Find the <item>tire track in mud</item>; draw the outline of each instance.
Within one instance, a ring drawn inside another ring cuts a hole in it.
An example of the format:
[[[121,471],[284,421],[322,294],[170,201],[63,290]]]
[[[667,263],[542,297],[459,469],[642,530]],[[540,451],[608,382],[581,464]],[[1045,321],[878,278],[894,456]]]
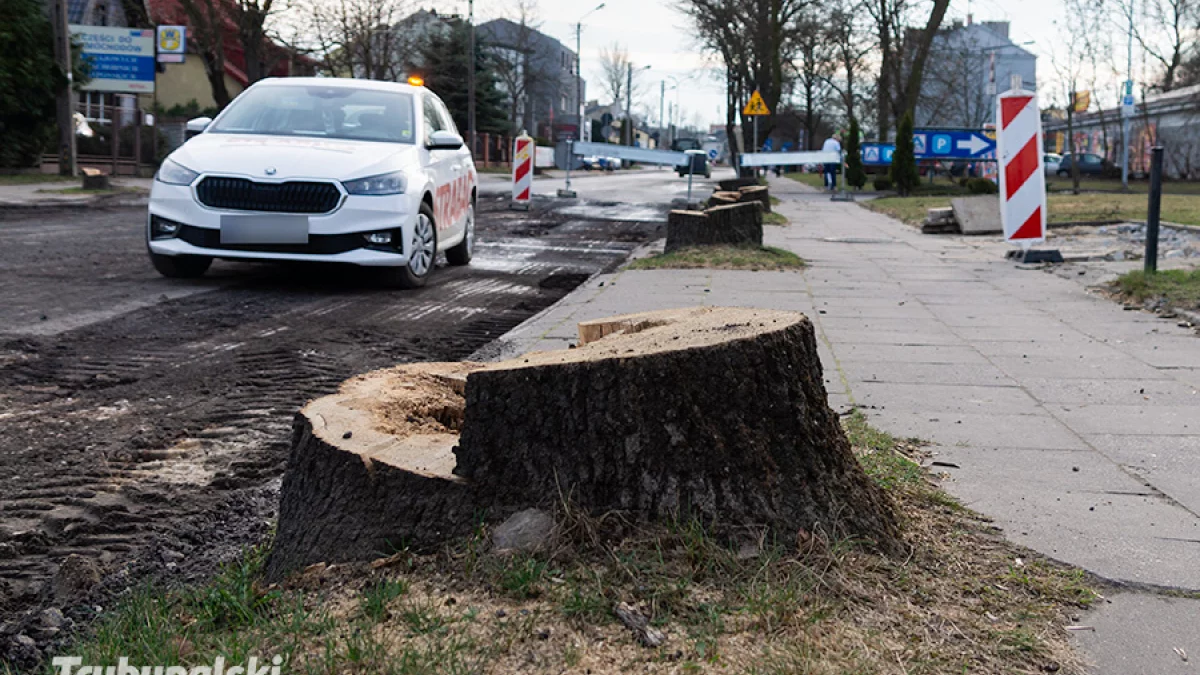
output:
[[[314,281],[310,270],[256,272],[224,288],[168,300],[58,335],[0,337],[0,659],[28,668],[55,649],[68,632],[38,632],[37,615],[44,607],[60,607],[76,625],[84,625],[112,594],[144,581],[187,581],[202,577],[267,535],[288,450],[292,416],[307,399],[330,392],[353,374],[406,361],[463,359],[566,294],[593,273],[617,265],[633,247],[653,234],[654,225],[631,223],[589,223],[535,213],[537,233],[513,232],[531,221],[484,205],[481,211],[477,265],[468,268],[438,268],[426,289],[405,293],[378,289],[352,272]],[[72,554],[101,572],[101,583],[80,594],[56,590],[55,573]],[[39,268],[36,274],[62,285],[61,292],[87,293],[87,285]],[[70,265],[69,258],[56,251],[54,264]],[[36,649],[16,637],[34,636]],[[131,211],[132,227],[140,227],[137,211]]]

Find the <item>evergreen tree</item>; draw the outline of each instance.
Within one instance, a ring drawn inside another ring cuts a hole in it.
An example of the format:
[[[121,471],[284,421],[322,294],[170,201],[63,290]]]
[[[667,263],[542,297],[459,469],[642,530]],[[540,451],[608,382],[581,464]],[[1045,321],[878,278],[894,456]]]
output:
[[[863,166],[860,149],[860,130],[856,118],[851,118],[847,137],[844,146],[844,152],[846,159],[846,174],[845,179],[847,184],[857,189],[861,189],[866,183],[867,178]]]
[[[898,125],[895,147],[892,164],[890,172],[892,183],[901,196],[907,196],[918,186],[920,178],[915,158],[913,140],[913,121],[911,112],[907,112]]]
[[[450,25],[450,30],[442,34],[433,33],[421,50],[425,85],[440,97],[447,106],[460,133],[466,135],[468,128],[468,77],[469,27],[465,22],[457,21]],[[491,59],[481,48],[477,39],[476,48],[476,131],[480,133],[505,133],[508,129],[508,117],[503,94],[497,85],[497,73]]]
[[[39,0],[4,0],[0,5],[0,92],[7,92],[0,96],[0,167],[24,167],[33,165],[50,144],[56,130],[56,92],[66,79],[54,61],[52,28]]]

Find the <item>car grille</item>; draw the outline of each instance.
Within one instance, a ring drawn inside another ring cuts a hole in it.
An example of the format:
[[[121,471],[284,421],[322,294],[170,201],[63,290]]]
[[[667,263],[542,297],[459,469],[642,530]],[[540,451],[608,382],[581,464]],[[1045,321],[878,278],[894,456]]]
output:
[[[368,245],[362,233],[331,235],[310,235],[308,244],[225,244],[220,241],[220,230],[183,225],[176,237],[195,246],[210,249],[221,249],[235,251],[332,255],[363,248],[371,248],[377,250],[390,250],[385,247],[375,247]]]
[[[341,195],[335,184],[318,182],[299,182],[267,183],[252,181],[247,179],[209,176],[202,180],[197,187],[197,196],[202,204],[214,208],[249,211],[297,213],[326,213],[336,209]]]

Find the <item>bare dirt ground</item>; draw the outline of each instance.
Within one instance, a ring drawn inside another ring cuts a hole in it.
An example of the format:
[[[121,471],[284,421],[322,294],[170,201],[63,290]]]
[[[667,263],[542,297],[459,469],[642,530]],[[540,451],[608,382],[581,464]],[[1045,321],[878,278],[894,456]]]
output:
[[[657,224],[586,220],[542,202],[531,214],[508,212],[500,200],[481,202],[477,260],[468,268],[438,268],[427,287],[415,292],[386,291],[355,270],[217,263],[208,277],[191,283],[158,279],[144,255],[142,210],[123,209],[0,214],[0,661],[32,663],[77,623],[88,621],[111,592],[150,581],[187,581],[202,577],[269,534],[293,414],[307,399],[330,392],[351,375],[402,362],[462,359],[567,293],[591,274],[617,265],[638,244],[653,236]],[[53,582],[61,562],[73,554],[100,573],[100,583],[76,594]],[[46,629],[42,612],[60,607],[69,619],[61,631]]]

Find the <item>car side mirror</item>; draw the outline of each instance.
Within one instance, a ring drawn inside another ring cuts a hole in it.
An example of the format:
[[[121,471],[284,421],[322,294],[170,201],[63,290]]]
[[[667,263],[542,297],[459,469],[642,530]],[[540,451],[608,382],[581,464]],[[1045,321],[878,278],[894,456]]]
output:
[[[432,133],[426,147],[431,150],[455,150],[464,146],[464,139],[460,135],[450,131],[440,130]]]
[[[205,131],[212,121],[211,117],[200,117],[189,120],[186,124],[185,140],[193,137]]]

